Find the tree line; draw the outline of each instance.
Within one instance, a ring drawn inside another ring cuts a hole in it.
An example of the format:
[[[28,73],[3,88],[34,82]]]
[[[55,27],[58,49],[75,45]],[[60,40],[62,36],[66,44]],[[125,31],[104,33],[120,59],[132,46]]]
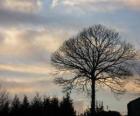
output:
[[[0,92],[0,116],[37,116],[92,116],[90,109],[87,109],[84,113],[78,114],[74,108],[73,104],[73,100],[70,98],[70,94],[67,93],[63,98],[64,99],[60,100],[56,97],[43,97],[43,98],[38,94],[37,94],[32,98],[34,99],[29,99],[25,94],[22,100],[21,100],[16,94],[12,100],[10,100],[7,92]],[[111,111],[104,111],[104,107],[103,102],[97,102],[96,107],[96,116],[121,116],[119,112]]]
[[[57,97],[49,98],[51,97],[47,97],[41,98],[38,93],[32,100],[28,100],[30,99],[25,95],[22,100],[16,95],[15,96],[12,100],[9,99],[7,93],[6,95],[5,93],[0,95],[0,116],[32,116],[76,116],[76,111],[75,111],[73,106],[73,102],[68,94],[60,101]]]

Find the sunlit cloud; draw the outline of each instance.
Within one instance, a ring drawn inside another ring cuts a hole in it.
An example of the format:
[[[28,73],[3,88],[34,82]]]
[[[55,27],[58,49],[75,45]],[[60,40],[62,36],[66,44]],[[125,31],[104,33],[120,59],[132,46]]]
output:
[[[33,92],[34,91],[35,93],[35,88],[33,88],[25,87],[27,88],[23,87],[17,87],[15,88],[8,88],[8,90],[7,90],[9,93],[14,95],[19,93],[22,94],[28,94]],[[37,91],[36,90],[36,92],[37,92]]]
[[[45,66],[37,66],[29,65],[25,65],[21,64],[23,65],[19,65],[9,64],[10,65],[6,64],[0,64],[0,70],[11,71],[19,72],[28,73],[43,74],[50,74],[53,70],[56,71],[52,68],[54,67],[52,67],[48,64]]]
[[[2,83],[1,85],[9,92],[13,94],[20,94],[18,93],[27,94],[32,93],[32,94],[36,92],[38,92],[43,93],[48,92],[53,90],[52,86],[53,84],[52,82],[48,80],[49,81],[44,80],[40,81],[35,79],[32,79],[32,83],[31,81],[25,81],[27,82],[21,81],[22,82],[17,81],[18,79],[18,78],[17,76],[17,80],[14,80],[10,79],[12,80],[8,79],[10,80],[4,79],[0,79],[0,80]]]
[[[15,29],[10,29],[6,30],[1,30],[3,34],[4,37],[1,43],[0,50],[0,54],[7,55],[5,54],[10,55],[24,55],[29,53],[28,50],[31,46],[20,38],[20,35],[22,32]]]
[[[140,88],[138,79],[136,83],[136,80],[131,79],[126,85],[125,87],[128,93],[134,95],[135,95],[140,93]],[[133,78],[134,78],[134,77],[133,76]],[[138,82],[138,83],[137,84],[137,82]]]
[[[49,34],[51,32],[46,29],[40,30],[36,30],[20,29],[20,32],[18,28],[10,28],[8,29],[0,29],[1,35],[3,37],[0,37],[1,42],[0,45],[0,54],[6,55],[10,55],[23,56],[31,56],[33,54],[37,54],[43,50],[49,53],[55,52],[54,51],[59,48],[59,46],[63,43],[64,39],[64,37],[62,37],[62,34],[56,33]]]
[[[124,3],[129,6],[134,8],[139,9],[140,7],[140,0],[124,0]]]

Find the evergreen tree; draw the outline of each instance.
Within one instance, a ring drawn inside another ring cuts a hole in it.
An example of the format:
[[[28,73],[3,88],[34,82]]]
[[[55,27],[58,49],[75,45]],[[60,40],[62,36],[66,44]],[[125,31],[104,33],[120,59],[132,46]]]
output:
[[[31,112],[33,116],[43,116],[43,109],[42,104],[43,104],[40,96],[38,95],[40,94],[36,94],[36,95],[33,99],[31,105]]]
[[[21,103],[17,95],[16,94],[11,104],[11,116],[19,116],[21,113]]]
[[[55,98],[50,99],[50,103],[47,109],[47,116],[55,116],[60,115],[60,110],[58,98],[54,97]]]
[[[47,116],[45,115],[50,116],[49,112],[49,108],[51,103],[49,102],[51,102],[49,97],[44,97],[43,102],[43,116]]]
[[[60,104],[61,116],[76,116],[76,113],[74,109],[72,99],[71,101],[70,96],[67,92],[67,95],[64,97],[63,98],[62,102]]]
[[[8,116],[9,114],[9,103],[10,105],[9,101],[7,101],[1,106],[0,107],[0,116]]]
[[[24,116],[30,116],[30,104],[28,100],[28,97],[25,95],[22,102],[21,107],[21,115]]]

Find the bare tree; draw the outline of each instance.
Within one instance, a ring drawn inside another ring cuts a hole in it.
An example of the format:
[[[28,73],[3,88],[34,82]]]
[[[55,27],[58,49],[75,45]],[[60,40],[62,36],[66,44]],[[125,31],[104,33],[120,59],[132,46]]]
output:
[[[75,74],[68,78],[57,78],[56,81],[59,84],[64,86],[64,90],[70,90],[74,88],[79,87],[83,89],[84,90],[89,90],[90,87],[91,95],[91,111],[92,115],[96,112],[95,109],[95,94],[96,88],[98,85],[102,86],[106,86],[110,88],[113,92],[119,93],[123,93],[124,91],[123,84],[124,86],[124,81],[128,76],[132,76],[133,74],[130,65],[131,61],[135,59],[135,54],[136,56],[135,50],[131,44],[124,42],[126,41],[121,41],[120,38],[119,33],[118,33],[111,29],[106,28],[105,26],[99,25],[95,25],[87,29],[85,29],[75,37],[71,38],[63,43],[63,45],[53,54],[51,58],[52,64],[60,70],[65,71],[69,70],[73,74]]]

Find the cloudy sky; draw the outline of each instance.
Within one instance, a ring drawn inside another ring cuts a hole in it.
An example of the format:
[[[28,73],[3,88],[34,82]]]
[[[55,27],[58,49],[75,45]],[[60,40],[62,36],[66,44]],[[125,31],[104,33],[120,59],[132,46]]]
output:
[[[62,96],[61,88],[53,84],[53,80],[54,78],[52,73],[54,69],[50,64],[50,56],[63,42],[65,40],[72,36],[73,36],[83,28],[96,24],[102,24],[110,28],[117,30],[120,34],[122,38],[134,44],[139,51],[140,47],[139,48],[140,41],[139,37],[140,29],[140,0],[0,0],[0,81],[1,85],[5,88],[12,94],[25,94],[31,95],[36,92],[40,92],[42,94]],[[122,97],[118,100],[112,96],[110,92],[106,92],[101,90],[97,92],[97,98],[104,101],[106,106],[107,105],[114,110],[118,110],[122,112],[126,112],[126,103],[130,100],[138,96],[136,96],[140,91],[133,83],[129,83],[127,87],[129,91],[128,94]],[[72,95],[75,99],[75,106],[80,110],[85,108],[89,104],[84,101],[88,101],[89,97],[83,94],[78,95],[75,93]],[[113,102],[109,102],[111,98]],[[82,106],[80,109],[78,105]]]

